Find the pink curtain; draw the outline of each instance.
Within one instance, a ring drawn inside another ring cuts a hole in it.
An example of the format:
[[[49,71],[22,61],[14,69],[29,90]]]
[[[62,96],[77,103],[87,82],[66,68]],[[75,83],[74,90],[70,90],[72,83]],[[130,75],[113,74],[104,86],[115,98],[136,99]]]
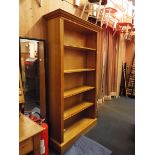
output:
[[[116,73],[117,66],[116,62],[117,58],[117,52],[116,48],[117,40],[117,33],[114,37],[113,34],[114,33],[112,29],[109,28],[105,31],[107,31],[107,47],[108,45],[107,49],[107,53],[106,57],[107,61],[105,68],[106,67],[104,82],[105,84],[105,95],[110,97],[112,92],[116,92],[117,86],[117,77]]]
[[[104,79],[103,81],[104,77],[105,62],[106,46],[106,31],[104,29],[99,33],[98,40],[98,62],[97,67],[98,71],[97,75],[98,73],[97,78],[98,76],[97,83],[97,99],[102,99],[104,96]]]
[[[111,96],[111,92],[116,92],[117,88],[117,51],[116,46],[118,43],[117,38],[118,40],[117,33],[114,37],[113,34],[113,30],[109,28],[104,28],[100,34],[99,33],[98,44],[99,53],[98,56],[98,89],[97,93],[98,95],[98,99],[102,99],[105,96]]]

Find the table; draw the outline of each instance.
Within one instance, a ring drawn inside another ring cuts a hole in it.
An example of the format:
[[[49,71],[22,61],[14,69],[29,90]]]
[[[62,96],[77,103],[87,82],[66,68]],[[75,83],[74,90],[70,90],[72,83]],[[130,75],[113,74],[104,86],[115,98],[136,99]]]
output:
[[[34,155],[39,155],[40,153],[40,134],[44,129],[39,125],[30,119],[26,116],[22,114],[20,114],[19,119],[19,153],[20,155],[24,155],[32,151]]]

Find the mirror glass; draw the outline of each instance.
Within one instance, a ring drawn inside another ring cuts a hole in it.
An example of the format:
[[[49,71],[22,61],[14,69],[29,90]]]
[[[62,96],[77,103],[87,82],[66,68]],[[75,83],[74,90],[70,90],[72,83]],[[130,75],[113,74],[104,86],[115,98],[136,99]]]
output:
[[[45,102],[45,63],[44,58],[45,48],[44,50],[45,45],[44,41],[37,40],[33,39],[20,38],[20,62],[21,76],[23,87],[25,102],[24,111],[30,111],[34,108],[39,108],[43,116],[44,114],[44,117],[46,112],[45,109]]]

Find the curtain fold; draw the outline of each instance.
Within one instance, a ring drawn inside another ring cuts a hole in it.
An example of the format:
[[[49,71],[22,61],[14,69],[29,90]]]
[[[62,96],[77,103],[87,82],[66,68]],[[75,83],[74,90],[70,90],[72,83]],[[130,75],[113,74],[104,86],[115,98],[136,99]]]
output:
[[[98,67],[97,66],[98,70],[98,73],[97,71],[98,76],[96,77],[98,77],[97,82],[97,100],[102,100],[104,96],[104,75],[105,69],[106,57],[107,45],[107,41],[106,36],[107,38],[106,32],[103,28],[102,30],[99,34],[98,41],[98,65],[97,63]]]
[[[115,93],[113,95],[117,94],[116,93],[117,87],[116,88],[117,82],[117,71],[116,73],[117,67],[117,51],[116,47],[117,41],[117,36],[113,38],[113,49],[112,64],[112,76],[111,74],[112,79],[111,92]]]
[[[99,100],[103,99],[105,97],[110,96],[110,97],[117,94],[117,76],[118,70],[117,72],[118,66],[118,42],[118,35],[113,36],[113,30],[110,28],[105,28],[100,32],[98,40],[99,41],[98,46],[99,51],[98,56],[98,82],[97,99]]]
[[[107,31],[107,46],[108,44],[107,53],[107,58],[106,69],[104,81],[105,81],[105,91],[104,95],[107,96],[112,97],[110,96],[115,96],[117,88],[117,71],[116,73],[117,67],[117,52],[118,52],[116,47],[117,43],[117,39],[118,39],[117,35],[113,36],[113,32],[112,29],[108,28],[110,29],[105,30]]]
[[[117,87],[116,96],[119,96],[120,90],[121,79],[122,73],[122,64],[125,63],[125,59],[126,47],[126,42],[124,38],[123,34],[120,34],[117,47],[118,48],[117,63]]]

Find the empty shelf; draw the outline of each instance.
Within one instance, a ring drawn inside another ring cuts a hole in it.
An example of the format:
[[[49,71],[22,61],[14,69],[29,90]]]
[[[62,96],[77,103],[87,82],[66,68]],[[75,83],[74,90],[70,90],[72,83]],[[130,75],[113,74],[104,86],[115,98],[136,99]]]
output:
[[[76,138],[81,134],[86,132],[88,129],[96,124],[96,120],[97,120],[96,118],[92,119],[93,118],[84,118],[80,119],[80,120],[76,122],[68,128],[65,130],[64,135],[64,141],[63,146],[66,142],[67,143]]]
[[[82,69],[74,69],[64,70],[64,73],[70,73],[81,72],[94,71],[95,71],[95,69],[91,69],[86,68]]]
[[[79,46],[65,45],[64,46],[65,48],[72,49],[81,50],[92,51],[96,51],[96,49],[92,48],[85,47]]]
[[[90,90],[94,89],[96,87],[88,86],[81,86],[79,87],[67,90],[64,92],[64,98],[70,97],[77,94]]]
[[[77,114],[86,109],[94,104],[95,103],[89,102],[83,102],[79,104],[66,110],[65,109],[64,116],[64,120],[65,120]]]

